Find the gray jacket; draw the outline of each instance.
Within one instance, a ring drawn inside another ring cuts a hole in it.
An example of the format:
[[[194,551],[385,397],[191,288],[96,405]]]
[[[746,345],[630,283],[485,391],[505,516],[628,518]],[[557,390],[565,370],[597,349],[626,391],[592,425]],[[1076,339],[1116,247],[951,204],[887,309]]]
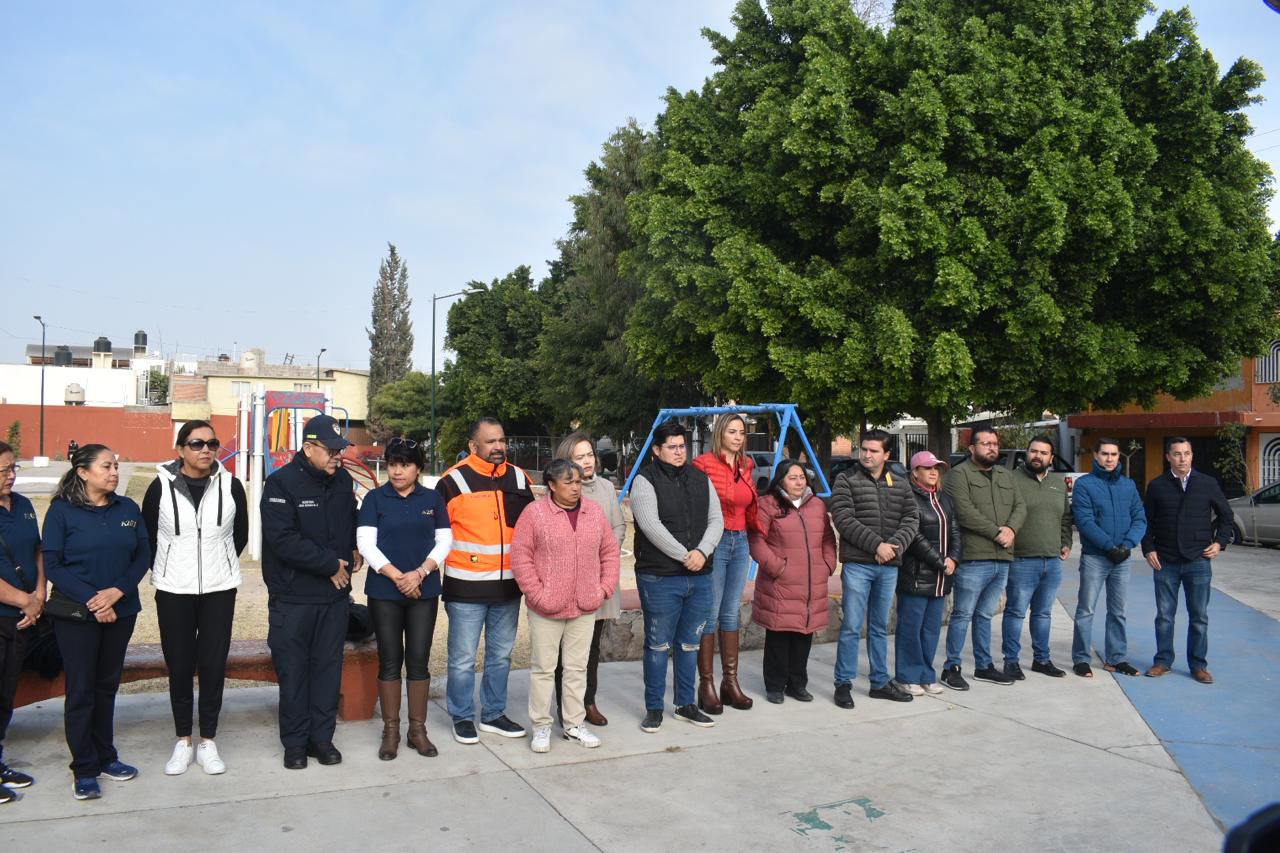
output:
[[[836,529],[840,536],[840,562],[876,563],[876,548],[884,542],[898,547],[897,557],[889,563],[900,566],[901,558],[915,537],[919,523],[917,505],[908,479],[893,475],[886,466],[877,480],[860,464],[856,464],[838,477],[833,487],[830,511]]]
[[[588,480],[584,480],[582,486],[582,495],[601,506],[611,527],[619,546],[623,545],[626,529],[626,522],[619,503],[617,490],[609,480],[596,476]],[[621,614],[620,601],[620,584],[611,596],[598,608],[595,614],[597,621],[617,618]]]

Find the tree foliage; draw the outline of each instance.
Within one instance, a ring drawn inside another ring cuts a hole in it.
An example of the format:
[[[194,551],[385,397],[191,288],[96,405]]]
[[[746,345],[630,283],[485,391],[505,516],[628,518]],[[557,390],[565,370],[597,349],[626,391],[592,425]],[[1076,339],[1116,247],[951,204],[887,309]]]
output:
[[[410,371],[402,379],[384,384],[373,399],[370,409],[370,419],[377,421],[389,434],[403,436],[420,441],[429,439],[431,419],[430,401],[431,397],[431,377],[419,371]],[[440,393],[437,387],[438,398]]]
[[[558,243],[559,257],[552,267],[552,276],[540,286],[548,303],[538,351],[538,377],[541,399],[556,429],[567,431],[571,423],[579,422],[596,434],[624,439],[633,432],[645,432],[658,408],[674,400],[686,401],[694,390],[689,382],[675,383],[641,374],[629,355],[622,336],[643,288],[638,278],[620,264],[620,257],[634,245],[626,215],[626,200],[652,182],[644,169],[644,159],[653,151],[653,137],[632,121],[617,130],[604,145],[600,159],[586,168],[587,189],[570,199],[575,215],[568,235]]]
[[[373,414],[373,403],[380,389],[385,385],[403,379],[412,368],[412,353],[414,342],[410,312],[412,302],[408,292],[408,269],[393,243],[388,243],[388,256],[380,262],[378,279],[374,286],[372,298],[371,328],[366,329],[370,344],[368,398],[372,430],[377,438],[384,439],[391,434],[390,427],[379,422]]]
[[[650,372],[699,380],[708,392],[756,399],[789,398],[839,430],[909,412],[928,419],[935,452],[946,451],[945,426],[972,407],[1025,415],[1151,400],[1161,391],[1183,398],[1200,394],[1276,334],[1275,269],[1265,224],[1269,172],[1243,145],[1250,128],[1243,114],[1262,78],[1256,63],[1239,59],[1224,76],[1199,44],[1188,13],[1164,13],[1148,35],[1136,35],[1145,0],[1037,0],[1007,5],[968,0],[900,0],[891,29],[872,29],[845,0],[742,0],[735,10],[733,38],[704,30],[720,67],[699,92],[669,92],[658,124],[655,185],[633,198],[630,213],[639,241],[633,257],[645,287],[626,337],[639,364]]]

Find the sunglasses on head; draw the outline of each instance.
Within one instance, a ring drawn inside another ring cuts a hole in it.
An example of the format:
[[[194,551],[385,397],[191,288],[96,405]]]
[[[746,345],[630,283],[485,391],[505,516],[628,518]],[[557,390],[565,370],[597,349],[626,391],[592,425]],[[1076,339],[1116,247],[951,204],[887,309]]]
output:
[[[208,440],[196,439],[190,440],[185,443],[186,447],[194,451],[202,451],[207,447],[211,450],[217,451],[221,446],[219,440],[215,438]]]
[[[390,440],[387,446],[403,446],[413,450],[418,447],[418,441],[401,437],[395,437]]]

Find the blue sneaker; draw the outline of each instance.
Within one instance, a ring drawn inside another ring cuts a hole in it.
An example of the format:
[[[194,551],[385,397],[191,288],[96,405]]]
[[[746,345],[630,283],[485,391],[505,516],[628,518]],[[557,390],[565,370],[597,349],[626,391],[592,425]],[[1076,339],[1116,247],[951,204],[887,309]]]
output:
[[[83,800],[96,799],[101,797],[101,790],[96,778],[90,777],[76,778],[73,784],[73,794],[76,800]]]
[[[136,768],[117,760],[101,768],[99,775],[104,776],[115,781],[126,781],[131,780],[137,776],[139,771]]]

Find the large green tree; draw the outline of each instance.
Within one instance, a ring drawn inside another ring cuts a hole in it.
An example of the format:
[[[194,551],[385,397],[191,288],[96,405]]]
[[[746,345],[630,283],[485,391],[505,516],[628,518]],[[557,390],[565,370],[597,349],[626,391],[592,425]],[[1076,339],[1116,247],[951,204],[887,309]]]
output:
[[[370,419],[374,420],[392,435],[404,436],[419,441],[427,440],[430,436],[431,414],[430,404],[431,394],[431,377],[419,371],[409,371],[402,379],[384,384],[373,399],[370,409]],[[442,413],[438,411],[438,415],[447,416],[447,411]]]
[[[601,157],[586,168],[587,189],[570,199],[575,215],[568,235],[558,243],[559,255],[549,279],[539,289],[547,292],[547,311],[538,349],[538,379],[540,400],[547,406],[556,430],[565,430],[576,421],[599,435],[609,435],[622,440],[648,429],[657,409],[671,402],[688,402],[697,391],[692,383],[666,381],[641,374],[629,355],[622,336],[643,288],[637,277],[620,264],[620,257],[635,245],[627,221],[626,204],[628,197],[652,184],[652,173],[645,173],[644,159],[653,152],[653,137],[632,121],[617,130],[603,146]]]
[[[946,450],[946,427],[972,407],[1029,414],[1201,393],[1275,333],[1274,267],[1268,258],[1265,204],[1270,192],[1266,167],[1243,148],[1249,126],[1242,113],[1262,78],[1255,63],[1239,59],[1224,76],[1198,43],[1189,14],[1165,13],[1148,35],[1136,34],[1145,0],[1027,0],[1006,5],[970,0],[901,0],[885,32],[864,25],[846,0],[742,0],[734,14],[733,38],[706,31],[720,69],[699,92],[670,92],[658,124],[657,183],[632,201],[632,222],[640,238],[635,258],[646,288],[626,338],[643,368],[700,379],[707,391],[750,397],[788,397],[838,430],[908,412],[928,419],[935,453]]]
[[[388,256],[380,262],[379,274],[372,293],[371,328],[366,329],[370,345],[368,400],[370,411],[370,425],[376,438],[385,439],[392,431],[387,424],[380,423],[373,413],[373,403],[379,391],[384,385],[403,379],[412,368],[412,352],[414,341],[410,311],[412,303],[408,290],[408,269],[393,243],[388,243]]]

